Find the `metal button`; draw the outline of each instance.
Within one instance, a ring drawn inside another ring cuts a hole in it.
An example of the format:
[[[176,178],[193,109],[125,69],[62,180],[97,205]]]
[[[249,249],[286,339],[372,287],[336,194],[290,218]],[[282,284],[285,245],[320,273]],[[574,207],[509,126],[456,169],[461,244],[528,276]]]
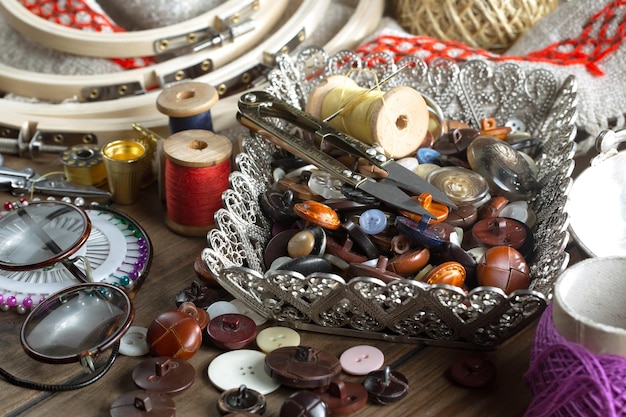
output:
[[[460,167],[442,167],[428,174],[427,181],[443,192],[458,206],[474,204],[483,200],[489,191],[489,185],[483,176],[469,169]]]

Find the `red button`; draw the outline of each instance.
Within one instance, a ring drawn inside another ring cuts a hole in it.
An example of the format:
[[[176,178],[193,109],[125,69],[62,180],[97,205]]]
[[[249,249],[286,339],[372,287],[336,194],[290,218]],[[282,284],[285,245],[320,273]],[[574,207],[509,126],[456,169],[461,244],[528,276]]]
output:
[[[256,338],[256,325],[253,320],[245,315],[231,313],[229,314],[223,314],[216,317],[211,320],[207,328],[208,335],[216,346],[223,349],[230,350],[242,349],[251,343]]]

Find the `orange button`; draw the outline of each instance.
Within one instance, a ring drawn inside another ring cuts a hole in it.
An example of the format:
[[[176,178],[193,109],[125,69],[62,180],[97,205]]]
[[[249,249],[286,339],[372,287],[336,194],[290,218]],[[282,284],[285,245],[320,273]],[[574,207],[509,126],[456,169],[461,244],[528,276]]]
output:
[[[294,205],[294,212],[300,217],[310,222],[326,229],[335,230],[341,226],[341,222],[338,215],[335,210],[324,204],[313,200],[309,200]]]

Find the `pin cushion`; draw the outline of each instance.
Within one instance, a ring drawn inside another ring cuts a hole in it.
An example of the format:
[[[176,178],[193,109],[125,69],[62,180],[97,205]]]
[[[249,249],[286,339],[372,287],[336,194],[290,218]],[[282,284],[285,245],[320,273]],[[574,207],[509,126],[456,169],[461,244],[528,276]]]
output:
[[[482,120],[492,117],[498,127],[512,120],[520,121],[530,135],[541,143],[541,154],[530,164],[523,160],[500,158],[501,169],[494,165],[485,166],[485,173],[501,172],[523,166],[523,175],[532,175],[535,183],[516,194],[514,180],[489,184],[491,195],[498,184],[504,184],[507,199],[524,201],[534,216],[534,223],[525,230],[532,245],[528,252],[528,287],[509,291],[492,285],[498,278],[469,288],[414,279],[395,279],[387,280],[365,275],[351,277],[347,271],[300,273],[285,269],[269,270],[264,260],[265,247],[272,237],[273,220],[261,208],[262,195],[274,191],[273,162],[277,154],[285,156],[285,151],[257,133],[243,139],[242,153],[237,156],[236,169],[230,174],[230,188],[223,193],[224,208],[215,213],[215,227],[207,235],[207,247],[200,256],[223,287],[263,316],[290,327],[325,333],[416,343],[473,348],[496,348],[539,316],[550,300],[553,283],[568,264],[569,256],[564,250],[568,240],[566,202],[573,166],[577,92],[574,77],[559,79],[549,71],[525,71],[514,64],[470,61],[461,64],[438,58],[427,63],[411,55],[397,62],[383,52],[366,57],[346,50],[330,57],[320,48],[310,47],[293,56],[282,55],[270,75],[270,94],[300,109],[304,108],[311,91],[330,75],[347,74],[362,88],[381,88],[386,91],[398,86],[409,86],[420,92],[444,126],[447,120],[460,122],[467,127],[480,130]],[[447,263],[461,248],[447,241],[441,243],[429,227],[422,233],[428,222],[423,216],[419,223],[397,214],[389,217],[397,228],[409,227],[427,241],[442,245],[431,250],[430,262]],[[360,237],[353,233],[337,239],[337,230],[345,231],[345,223],[328,231],[326,250],[333,258],[343,254],[362,254],[360,239],[368,239],[372,256],[383,247],[384,242],[366,233]],[[477,220],[477,213],[455,209],[456,224],[449,234],[472,234],[469,224]],[[357,192],[350,197],[366,208],[376,207],[376,202]],[[500,147],[489,144],[488,148],[476,149],[474,157],[498,153]],[[371,271],[385,262],[367,255],[373,263]],[[282,120],[271,119],[279,129],[289,129]],[[475,267],[477,263],[465,261],[461,264]],[[337,212],[340,205],[326,203]],[[488,194],[482,197],[482,204],[490,200]],[[388,80],[378,87],[377,81]]]

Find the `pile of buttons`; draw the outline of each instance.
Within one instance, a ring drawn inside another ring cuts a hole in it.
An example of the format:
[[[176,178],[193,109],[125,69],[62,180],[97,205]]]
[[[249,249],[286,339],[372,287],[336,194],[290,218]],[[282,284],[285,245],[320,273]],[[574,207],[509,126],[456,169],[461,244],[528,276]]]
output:
[[[396,209],[363,193],[348,190],[316,167],[281,154],[276,160],[274,187],[260,196],[260,207],[273,223],[272,236],[265,249],[264,259],[267,270],[291,270],[307,275],[313,272],[334,272],[348,279],[355,277],[374,277],[386,282],[401,279],[414,279],[433,284],[453,285],[467,290],[480,286],[498,287],[507,294],[530,286],[529,263],[534,247],[532,228],[536,219],[527,203],[539,190],[533,157],[541,152],[540,142],[524,132],[521,122],[513,121],[504,126],[495,126],[494,119],[484,119],[481,131],[456,121],[445,121],[443,134],[417,150],[415,157],[403,158],[397,161],[419,175],[447,195],[457,207],[450,207],[437,202],[427,192],[411,197],[432,214],[430,220]],[[350,169],[356,168],[361,174],[382,180],[385,176],[360,158],[341,156],[340,160]]]
[[[220,351],[210,362],[207,371],[209,380],[221,393],[215,405],[220,415],[259,415],[266,411],[266,396],[282,386],[293,388],[293,393],[282,403],[280,417],[347,415],[358,411],[369,402],[382,405],[399,401],[407,395],[409,387],[408,379],[392,365],[385,366],[384,352],[371,345],[357,345],[344,350],[339,357],[330,352],[302,345],[299,333],[290,328],[266,325],[264,319],[246,308],[239,300],[220,301],[217,291],[194,281],[191,287],[181,292],[177,297],[178,309],[165,311],[157,316],[147,328],[132,326],[121,340],[120,352],[126,356],[145,357],[132,370],[132,379],[138,389],[120,396],[110,407],[111,417],[158,412],[162,416],[176,416],[176,409],[172,396],[189,388],[196,380],[196,371],[189,361],[199,350],[203,343]],[[349,381],[344,375],[364,377],[361,383]]]

